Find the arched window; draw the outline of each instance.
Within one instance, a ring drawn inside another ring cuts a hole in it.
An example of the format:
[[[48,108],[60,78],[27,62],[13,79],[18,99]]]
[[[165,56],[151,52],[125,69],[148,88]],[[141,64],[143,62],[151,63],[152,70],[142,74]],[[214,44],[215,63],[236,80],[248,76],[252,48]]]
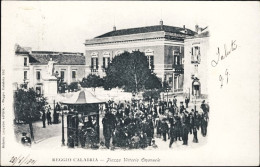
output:
[[[91,71],[95,71],[98,70],[98,53],[97,52],[93,52],[92,54],[91,52]]]
[[[103,67],[102,65],[103,69],[106,69],[107,68],[109,63],[110,63],[110,53],[108,52],[104,52],[103,55]]]
[[[147,57],[147,59],[149,64],[149,68],[153,70],[154,68],[154,51],[150,49],[146,49],[148,50],[145,50],[145,54]]]

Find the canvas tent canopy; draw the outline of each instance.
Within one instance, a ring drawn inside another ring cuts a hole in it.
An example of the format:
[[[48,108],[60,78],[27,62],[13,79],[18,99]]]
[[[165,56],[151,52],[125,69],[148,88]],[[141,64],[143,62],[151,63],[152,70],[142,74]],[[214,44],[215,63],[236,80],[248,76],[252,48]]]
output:
[[[95,97],[91,92],[85,90],[81,90],[83,91],[76,92],[70,97],[62,99],[60,102],[61,102],[61,104],[73,105],[90,104],[96,104],[105,103],[105,101],[103,100],[101,100]]]

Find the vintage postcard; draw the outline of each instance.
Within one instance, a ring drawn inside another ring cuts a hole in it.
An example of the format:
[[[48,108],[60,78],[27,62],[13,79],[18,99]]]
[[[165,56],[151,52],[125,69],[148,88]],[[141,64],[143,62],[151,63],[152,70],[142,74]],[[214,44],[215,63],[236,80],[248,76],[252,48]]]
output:
[[[241,165],[254,166],[259,165],[259,100],[260,6],[259,2],[219,2],[127,1],[2,1],[1,74],[1,165],[6,166],[177,166],[213,166]]]

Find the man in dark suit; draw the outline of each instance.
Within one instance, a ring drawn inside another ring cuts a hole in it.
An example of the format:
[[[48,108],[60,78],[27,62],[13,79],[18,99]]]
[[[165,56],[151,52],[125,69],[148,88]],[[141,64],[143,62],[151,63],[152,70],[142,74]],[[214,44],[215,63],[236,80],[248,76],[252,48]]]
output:
[[[170,138],[170,142],[169,147],[171,148],[173,143],[175,140],[177,136],[176,135],[176,129],[174,128],[176,128],[175,124],[172,124],[170,128],[170,133],[169,131],[170,136],[169,134]]]
[[[189,128],[185,123],[183,126],[183,138],[182,136],[183,141],[183,145],[188,145],[188,140]]]
[[[46,128],[46,116],[45,111],[43,111],[42,118],[43,124],[43,128]]]
[[[180,111],[181,113],[184,112],[185,108],[182,101],[181,103],[180,101]]]
[[[61,109],[61,107],[59,103],[56,103],[56,106],[53,114],[54,122],[53,120],[54,124],[58,124],[59,122],[59,113],[56,112],[58,111],[59,112]]]
[[[188,108],[188,105],[190,100],[187,96],[185,99],[186,108]]]
[[[162,121],[161,130],[162,128],[163,141],[166,141],[166,133],[168,133],[169,128],[167,123],[165,119]]]
[[[203,113],[206,113],[207,112],[206,103],[205,105],[205,100],[203,100],[201,106],[200,107],[203,111]]]
[[[206,115],[207,114],[203,114],[202,116],[201,123],[201,132],[203,137],[204,137],[208,134],[207,133],[208,119]]]
[[[51,115],[50,108],[48,108],[47,115],[47,119],[48,125],[52,124],[51,119]]]
[[[177,105],[177,100],[175,95],[173,99],[173,103],[176,107]]]

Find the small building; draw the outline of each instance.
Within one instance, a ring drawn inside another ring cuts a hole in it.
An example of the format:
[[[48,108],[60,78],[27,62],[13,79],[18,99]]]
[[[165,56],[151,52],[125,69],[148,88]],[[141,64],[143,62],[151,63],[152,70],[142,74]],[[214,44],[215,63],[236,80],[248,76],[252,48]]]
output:
[[[91,39],[85,40],[86,56],[86,74],[95,74],[101,76],[101,77],[105,76],[105,70],[111,60],[116,56],[126,51],[131,52],[137,50],[145,53],[147,57],[149,64],[150,69],[159,77],[164,81],[168,82],[173,91],[178,91],[182,92],[183,84],[183,78],[184,40],[185,38],[194,36],[196,33],[189,29],[185,28],[185,26],[181,27],[177,27],[164,25],[162,19],[159,25],[125,29],[117,30],[115,26],[113,30],[104,34]]]
[[[29,83],[30,79],[29,77],[30,71],[30,64],[29,62],[30,48],[24,49],[26,48],[21,47],[18,45],[16,45],[15,48],[15,58],[13,70],[13,89],[15,90],[18,88],[22,88],[20,87],[25,86]]]
[[[22,83],[25,84],[29,87],[33,87],[37,91],[44,94],[43,86],[44,76],[46,76],[48,68],[48,63],[50,60],[55,61],[53,74],[54,73],[56,77],[60,77],[67,86],[73,82],[80,82],[85,75],[85,57],[83,53],[73,52],[64,52],[42,51],[32,51],[31,48],[23,48],[17,45],[15,56],[14,79],[15,77],[14,85],[16,89],[20,87]]]
[[[209,34],[208,27],[204,28],[200,28],[200,27],[196,25],[195,29],[196,29],[197,33],[198,34],[192,37],[187,37],[184,42],[184,53],[185,58],[184,67],[184,93],[189,96],[200,98],[206,98],[208,94],[208,90],[207,86],[208,84],[207,77],[208,79],[207,72],[208,58],[209,42]]]

